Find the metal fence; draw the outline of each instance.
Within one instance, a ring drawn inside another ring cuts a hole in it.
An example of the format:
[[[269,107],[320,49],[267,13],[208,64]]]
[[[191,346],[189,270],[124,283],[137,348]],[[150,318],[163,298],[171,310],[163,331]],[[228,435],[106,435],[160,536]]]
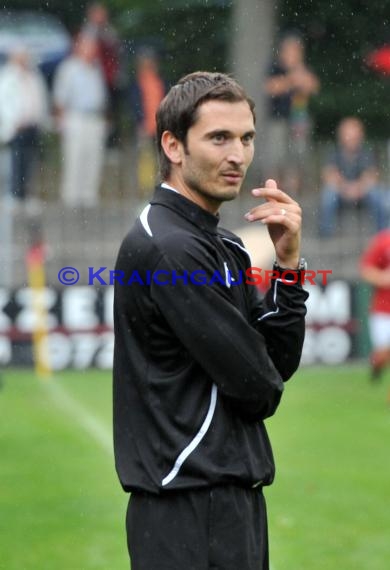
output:
[[[1,271],[0,284],[9,287],[20,286],[26,282],[25,256],[33,240],[41,235],[46,247],[46,267],[48,284],[58,285],[57,275],[60,268],[66,265],[83,267],[94,266],[113,267],[118,246],[131,225],[151,196],[155,179],[150,175],[149,186],[144,180],[141,188],[139,182],[139,158],[134,141],[127,141],[119,151],[107,153],[105,163],[99,204],[96,208],[84,209],[66,209],[59,199],[59,189],[61,170],[61,155],[58,142],[53,135],[46,137],[43,153],[34,177],[33,194],[39,201],[14,210],[7,191],[8,166],[6,150],[0,152],[1,215],[0,226],[0,261]],[[337,277],[352,279],[357,278],[357,263],[360,253],[374,231],[365,209],[349,207],[341,212],[337,231],[334,237],[325,240],[318,238],[319,204],[320,194],[318,168],[325,150],[323,145],[318,145],[313,152],[314,175],[310,190],[298,196],[304,212],[303,241],[303,252],[315,269],[331,268]],[[247,185],[243,190],[239,200],[224,205],[221,211],[221,224],[235,230],[246,224],[242,216],[253,202]],[[384,180],[387,175],[386,148],[382,145],[381,150]],[[387,187],[385,183],[384,193],[387,197]]]

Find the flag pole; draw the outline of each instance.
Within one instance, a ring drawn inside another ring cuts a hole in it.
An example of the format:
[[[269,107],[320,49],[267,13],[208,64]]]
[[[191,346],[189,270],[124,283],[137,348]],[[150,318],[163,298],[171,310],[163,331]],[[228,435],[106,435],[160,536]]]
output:
[[[32,337],[34,364],[36,375],[44,380],[51,376],[51,368],[49,359],[48,336],[48,324],[47,326],[48,315],[44,300],[46,282],[45,269],[45,246],[41,234],[41,229],[37,226],[33,226],[31,233],[31,244],[27,252],[26,259],[28,282],[32,292],[32,305],[34,317],[34,323]]]

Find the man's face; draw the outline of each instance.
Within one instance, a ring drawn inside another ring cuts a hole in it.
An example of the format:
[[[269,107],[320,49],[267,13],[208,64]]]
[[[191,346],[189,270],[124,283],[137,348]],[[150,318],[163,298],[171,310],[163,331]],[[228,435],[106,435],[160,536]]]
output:
[[[76,45],[76,52],[81,59],[88,63],[92,63],[95,62],[98,56],[98,47],[96,42],[94,39],[87,37],[80,39]]]
[[[107,24],[108,20],[108,13],[106,8],[102,5],[99,5],[99,4],[92,7],[89,12],[89,20],[93,23],[98,26],[102,26],[102,27]]]
[[[279,59],[283,66],[284,66],[288,69],[292,69],[302,64],[304,58],[304,54],[303,45],[298,39],[294,38],[286,38],[282,43],[280,47],[280,52]]]
[[[339,127],[338,134],[339,141],[341,145],[348,151],[354,151],[358,149],[361,145],[363,141],[364,137],[364,133],[362,125],[357,119],[345,119]]]
[[[247,170],[253,158],[254,150],[254,138],[255,132],[253,116],[247,101],[242,101],[233,103],[215,100],[210,100],[199,106],[196,123],[189,130],[181,164],[181,174],[183,181],[189,189],[196,192],[205,202],[218,203],[234,199],[238,195]]]

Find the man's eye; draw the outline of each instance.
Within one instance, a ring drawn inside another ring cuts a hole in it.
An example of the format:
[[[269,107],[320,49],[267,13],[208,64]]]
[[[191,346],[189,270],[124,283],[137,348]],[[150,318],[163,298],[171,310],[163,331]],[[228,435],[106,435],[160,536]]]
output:
[[[226,135],[222,134],[217,134],[213,136],[213,141],[219,143],[225,142],[226,140]]]
[[[250,144],[254,139],[254,135],[252,134],[247,134],[249,135],[245,135],[242,139],[243,144]]]

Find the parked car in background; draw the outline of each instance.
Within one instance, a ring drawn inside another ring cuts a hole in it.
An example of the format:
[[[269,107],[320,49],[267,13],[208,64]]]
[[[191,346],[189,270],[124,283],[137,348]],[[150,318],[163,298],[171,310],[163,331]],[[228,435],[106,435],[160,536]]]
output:
[[[25,47],[29,52],[33,60],[40,68],[46,78],[50,84],[55,69],[60,62],[71,50],[71,37],[63,24],[57,17],[45,12],[25,11],[0,9],[0,64],[6,60],[9,53],[19,46]]]

